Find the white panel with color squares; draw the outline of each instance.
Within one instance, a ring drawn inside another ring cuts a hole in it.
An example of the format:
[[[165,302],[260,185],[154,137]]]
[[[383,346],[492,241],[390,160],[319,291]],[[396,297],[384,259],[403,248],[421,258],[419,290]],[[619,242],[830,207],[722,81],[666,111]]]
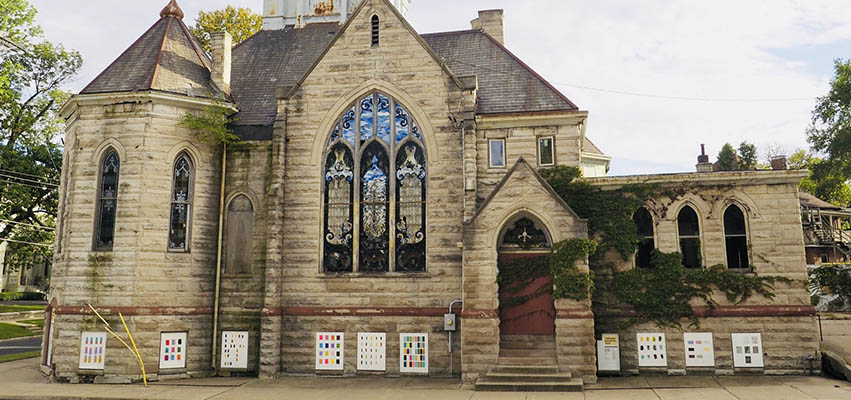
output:
[[[316,334],[316,344],[315,348],[316,360],[316,370],[344,370],[344,333],[340,332],[320,332]]]
[[[764,351],[762,346],[760,333],[732,333],[732,339],[734,367],[739,368],[760,368],[764,367],[763,353]]]
[[[666,342],[664,333],[637,333],[638,357],[639,367],[667,367]]]
[[[230,369],[244,369],[248,368],[248,339],[249,333],[245,331],[223,331],[222,336],[221,368]]]
[[[357,369],[365,371],[386,371],[386,333],[358,333],[358,360]]]
[[[428,333],[402,333],[400,336],[400,373],[428,373]]]
[[[186,356],[187,332],[174,332],[170,333],[161,333],[161,348],[159,366],[160,369],[178,369],[186,367]]]
[[[79,365],[79,369],[90,370],[104,370],[106,342],[107,334],[104,332],[83,332],[81,336],[81,344]]]
[[[683,333],[685,353],[686,367],[715,367],[713,340],[712,333]]]

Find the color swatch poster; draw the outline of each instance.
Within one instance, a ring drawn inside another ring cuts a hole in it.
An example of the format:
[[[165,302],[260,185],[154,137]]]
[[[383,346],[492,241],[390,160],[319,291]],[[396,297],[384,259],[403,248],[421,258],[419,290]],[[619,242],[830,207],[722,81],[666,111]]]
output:
[[[170,333],[161,333],[161,348],[159,366],[160,369],[177,369],[186,367],[186,356],[187,332],[174,332]]]
[[[637,333],[639,367],[667,367],[666,346],[665,333]]]
[[[764,367],[763,352],[764,351],[761,342],[761,334],[757,333],[733,333],[732,337],[733,355],[734,367],[739,368],[760,368]]]
[[[400,373],[428,373],[428,334],[424,333],[418,334],[408,333],[400,334]]]
[[[344,333],[340,332],[332,333],[324,332],[316,333],[316,370],[344,370]]]
[[[79,365],[79,369],[90,370],[103,370],[105,361],[106,338],[107,334],[104,332],[83,332],[81,336],[81,344]]]
[[[357,369],[365,371],[386,371],[386,333],[358,333],[358,358]]]
[[[714,367],[715,363],[713,341],[712,333],[684,333],[683,336],[685,352],[686,367]]]
[[[248,332],[242,331],[223,331],[222,337],[221,368],[234,369],[248,369]]]

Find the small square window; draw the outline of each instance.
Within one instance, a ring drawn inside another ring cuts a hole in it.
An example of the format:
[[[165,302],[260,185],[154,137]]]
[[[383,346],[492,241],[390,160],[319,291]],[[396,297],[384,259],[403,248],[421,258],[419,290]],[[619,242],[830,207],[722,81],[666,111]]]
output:
[[[505,155],[505,141],[501,139],[497,140],[489,140],[490,167],[497,168],[501,168],[506,166]]]
[[[551,166],[555,164],[554,145],[554,141],[553,137],[544,137],[538,139],[538,160],[540,166]]]

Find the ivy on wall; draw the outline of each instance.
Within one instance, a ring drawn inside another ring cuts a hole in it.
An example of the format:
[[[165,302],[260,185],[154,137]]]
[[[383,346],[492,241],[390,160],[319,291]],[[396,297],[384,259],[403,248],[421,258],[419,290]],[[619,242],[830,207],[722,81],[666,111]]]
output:
[[[840,310],[851,304],[851,267],[844,265],[828,265],[813,269],[810,275],[810,291],[835,296],[827,304],[828,310]]]

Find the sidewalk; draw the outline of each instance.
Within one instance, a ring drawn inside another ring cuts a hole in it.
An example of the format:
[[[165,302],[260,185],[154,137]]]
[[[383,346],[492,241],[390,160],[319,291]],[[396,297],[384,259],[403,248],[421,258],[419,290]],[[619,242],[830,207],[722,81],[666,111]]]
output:
[[[85,385],[49,384],[37,371],[37,358],[0,364],[0,399],[233,399],[237,400],[272,399],[321,399],[370,400],[393,399],[416,400],[461,400],[480,399],[541,400],[545,399],[590,400],[622,399],[633,400],[703,399],[710,400],[806,400],[851,399],[851,383],[816,377],[773,377],[753,376],[718,377],[712,376],[671,377],[664,376],[651,377],[601,378],[598,384],[588,385],[583,393],[503,393],[475,392],[463,387],[458,379],[424,378],[385,378],[381,377],[347,378],[287,377],[274,380],[262,380],[246,378],[210,378],[153,383],[147,388],[137,385]]]

